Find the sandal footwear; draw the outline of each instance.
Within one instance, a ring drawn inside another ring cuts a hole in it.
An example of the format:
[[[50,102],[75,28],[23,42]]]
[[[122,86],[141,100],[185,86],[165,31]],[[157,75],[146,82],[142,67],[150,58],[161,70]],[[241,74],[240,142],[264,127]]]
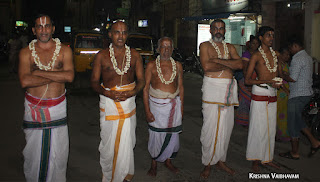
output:
[[[279,156],[282,157],[289,159],[295,160],[299,160],[299,157],[296,157],[292,156],[291,152],[290,151],[285,153],[280,153]]]
[[[312,147],[311,146],[311,150],[310,153],[308,155],[308,157],[312,157],[320,148],[320,144],[319,146],[314,148]]]

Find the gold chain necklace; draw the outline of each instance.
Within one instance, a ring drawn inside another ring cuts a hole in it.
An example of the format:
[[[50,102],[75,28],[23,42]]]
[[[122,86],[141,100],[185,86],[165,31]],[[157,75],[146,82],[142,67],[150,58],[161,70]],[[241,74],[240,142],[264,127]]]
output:
[[[112,46],[112,42],[109,47],[109,49],[111,61],[113,65],[114,70],[115,70],[118,75],[124,75],[128,71],[130,67],[131,57],[130,47],[126,45],[125,46],[126,51],[125,49],[126,64],[122,71],[117,67],[117,63],[116,59],[114,55],[114,50]]]
[[[32,52],[32,55],[34,59],[35,64],[37,65],[40,70],[44,70],[47,71],[51,69],[53,69],[53,67],[58,56],[61,48],[61,43],[59,39],[58,38],[54,38],[52,39],[56,44],[56,46],[52,59],[48,64],[49,65],[43,65],[41,62],[39,57],[36,52],[35,48],[35,44],[37,41],[36,39],[31,41],[29,44],[29,48]]]
[[[156,66],[159,79],[160,77],[161,82],[167,85],[173,82],[176,76],[176,65],[175,61],[171,56],[170,59],[172,66],[172,74],[169,80],[170,81],[166,81],[163,76],[160,65],[160,55],[158,55],[158,57],[156,59]]]

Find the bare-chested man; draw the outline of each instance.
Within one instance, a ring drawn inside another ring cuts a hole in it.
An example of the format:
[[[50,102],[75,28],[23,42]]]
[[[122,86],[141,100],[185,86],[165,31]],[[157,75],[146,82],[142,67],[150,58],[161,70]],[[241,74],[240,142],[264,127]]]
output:
[[[128,27],[124,22],[118,21],[112,25],[108,34],[112,41],[109,47],[105,50],[100,51],[95,57],[91,80],[91,84],[94,90],[100,94],[100,116],[101,140],[99,148],[100,154],[100,162],[103,174],[102,182],[109,182],[130,181],[134,173],[134,162],[133,149],[135,145],[136,111],[135,97],[138,92],[142,90],[145,84],[143,65],[141,56],[135,49],[131,49],[125,44],[128,36]],[[100,81],[100,74],[102,77],[102,85]],[[135,83],[135,76],[137,80]]]
[[[67,123],[67,112],[65,92],[65,82],[72,82],[74,75],[74,71],[72,59],[72,52],[70,48],[60,43],[60,39],[53,39],[51,35],[55,32],[55,27],[50,17],[46,15],[38,15],[35,20],[35,24],[32,30],[37,39],[33,40],[28,47],[24,48],[20,51],[19,75],[21,86],[26,89],[25,100],[25,109],[23,126],[26,137],[26,145],[23,151],[24,159],[24,170],[26,181],[50,181],[54,182],[59,181],[66,181],[66,175],[69,147],[69,143]]]
[[[245,83],[249,85],[253,85],[252,90],[250,112],[250,121],[246,156],[247,160],[253,161],[252,170],[258,173],[260,163],[274,167],[279,168],[278,166],[272,163],[274,151],[276,129],[277,89],[282,85],[282,79],[276,76],[282,75],[280,67],[277,63],[277,53],[271,49],[274,37],[274,30],[270,27],[264,26],[259,29],[258,35],[261,45],[255,53],[251,57],[245,78]],[[257,78],[255,81],[250,77],[255,70],[257,74]]]
[[[201,173],[201,177],[206,179],[210,175],[211,165],[217,164],[217,167],[224,170],[230,174],[235,174],[234,170],[226,166],[225,163],[228,146],[234,123],[234,106],[238,104],[238,100],[237,85],[236,81],[233,77],[233,70],[242,69],[242,61],[234,46],[224,42],[225,28],[225,24],[222,20],[218,19],[211,23],[210,28],[210,32],[213,38],[209,41],[205,42],[200,45],[200,58],[201,64],[205,73],[202,90],[203,92],[203,125],[201,133],[202,153],[202,162],[205,166],[204,170]]]
[[[149,138],[148,149],[152,159],[151,167],[148,172],[148,175],[152,176],[156,176],[157,172],[157,162],[165,162],[165,166],[174,173],[178,173],[178,169],[171,164],[171,159],[175,158],[179,149],[179,134],[182,130],[183,100],[184,96],[183,77],[183,69],[181,64],[171,58],[172,53],[174,48],[172,39],[168,37],[164,37],[158,40],[158,48],[157,50],[160,54],[156,60],[148,63],[145,74],[146,81],[146,85],[143,91],[146,118],[149,125]]]

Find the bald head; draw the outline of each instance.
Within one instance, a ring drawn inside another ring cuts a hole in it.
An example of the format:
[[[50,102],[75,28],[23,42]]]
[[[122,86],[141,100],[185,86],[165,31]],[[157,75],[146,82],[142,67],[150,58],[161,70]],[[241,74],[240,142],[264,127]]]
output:
[[[113,23],[110,28],[110,31],[113,31],[114,27],[121,26],[125,26],[128,31],[128,26],[125,22],[121,21],[117,21]]]
[[[112,25],[108,34],[112,41],[113,45],[120,47],[123,47],[128,37],[128,27],[125,23],[121,21],[117,21]]]

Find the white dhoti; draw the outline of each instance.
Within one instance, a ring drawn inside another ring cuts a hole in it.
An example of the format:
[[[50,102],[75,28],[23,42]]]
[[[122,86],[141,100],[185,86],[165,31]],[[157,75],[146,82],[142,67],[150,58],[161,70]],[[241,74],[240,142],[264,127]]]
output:
[[[163,162],[168,159],[172,159],[176,156],[179,149],[179,134],[182,130],[182,122],[181,105],[181,101],[179,96],[177,96],[173,99],[160,99],[150,96],[149,97],[149,105],[151,113],[154,115],[155,121],[150,123],[149,124],[149,136],[148,149],[151,156],[155,161]]]
[[[276,89],[271,87],[266,84],[261,84],[262,86],[268,88],[263,88],[259,86],[254,85],[252,88],[252,93],[250,111],[250,120],[248,136],[247,149],[246,156],[247,160],[259,160],[263,163],[267,163],[273,160],[275,140],[276,128],[277,96]]]
[[[238,101],[237,84],[235,79],[213,78],[207,77],[205,76],[203,80],[202,93],[203,91],[203,105],[202,103],[203,111],[203,124],[200,138],[202,145],[202,163],[207,166],[208,165],[213,165],[220,161],[224,162],[226,158],[228,146],[234,123],[234,106],[238,105]]]
[[[100,95],[100,113],[101,141],[99,146],[100,156],[100,164],[102,168],[103,176],[102,182],[121,182],[125,179],[129,181],[133,178],[134,170],[134,156],[133,151],[136,141],[135,135],[136,121],[136,111],[135,96],[131,97],[126,100],[121,102],[117,102],[107,97]],[[135,88],[135,83],[134,83],[120,87],[114,87],[109,90],[126,91],[131,90]]]
[[[24,105],[25,107],[24,120],[23,124],[26,141],[26,145],[23,151],[24,159],[24,170],[26,181],[31,182],[39,181],[54,182],[60,181],[62,182],[66,181],[66,173],[69,149],[69,143],[67,123],[66,101],[65,94],[57,98],[49,99],[43,99],[37,98],[26,92]]]

